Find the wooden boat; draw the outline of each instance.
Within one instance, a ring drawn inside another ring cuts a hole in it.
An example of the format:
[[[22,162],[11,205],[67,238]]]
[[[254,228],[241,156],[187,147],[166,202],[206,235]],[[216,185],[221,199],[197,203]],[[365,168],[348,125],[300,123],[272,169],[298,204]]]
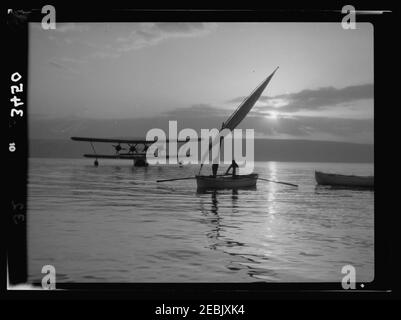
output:
[[[198,189],[228,189],[243,188],[254,187],[256,184],[258,178],[258,174],[254,173],[252,174],[231,176],[233,175],[227,175],[212,177],[214,176],[196,175],[197,185]]]
[[[320,185],[328,185],[335,186],[368,188],[374,188],[374,176],[362,176],[348,175],[334,174],[326,173],[315,171],[315,176],[316,182]]]
[[[215,176],[217,177],[200,175],[205,160],[209,157],[209,153],[205,153],[201,158],[201,163],[199,173],[195,176],[198,188],[209,188],[213,189],[236,188],[252,187],[255,186],[258,178],[258,174],[240,175],[235,177],[231,176]],[[226,129],[233,131],[246,116],[258,100],[278,69],[278,66],[249,96],[245,98],[243,102],[239,105],[232,115],[223,124],[220,130]],[[209,144],[209,151],[210,151],[214,143]],[[215,138],[220,140],[219,135]]]
[[[201,158],[201,162],[199,172],[195,177],[191,177],[172,179],[157,180],[157,182],[161,182],[183,180],[196,179],[198,189],[223,189],[250,188],[255,187],[258,179],[258,174],[254,173],[246,175],[238,175],[234,176],[230,175],[223,175],[211,176],[201,175],[201,171],[206,160],[209,156],[209,153],[215,143],[220,143],[220,137],[218,134],[212,143],[210,143],[208,152],[205,152]],[[234,112],[222,126],[220,131],[226,129],[233,131],[246,116],[256,103],[271,80],[278,68],[278,66],[249,96],[244,99]],[[261,180],[267,180],[266,178]]]

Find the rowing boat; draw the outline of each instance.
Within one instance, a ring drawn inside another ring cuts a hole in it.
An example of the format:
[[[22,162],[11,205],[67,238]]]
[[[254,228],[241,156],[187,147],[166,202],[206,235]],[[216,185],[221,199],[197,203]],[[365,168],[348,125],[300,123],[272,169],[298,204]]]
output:
[[[200,175],[204,163],[209,156],[209,153],[213,146],[213,143],[210,143],[208,152],[205,152],[201,158],[201,163],[199,173],[195,176],[198,188],[215,189],[235,188],[254,187],[256,184],[258,178],[257,174],[240,175],[232,176],[210,176]],[[278,68],[278,66],[249,96],[245,98],[243,102],[239,105],[232,115],[224,122],[219,132],[226,129],[232,131],[238,126],[250,111],[259,99],[265,89],[273,77]],[[219,135],[216,139],[221,142]]]
[[[200,189],[226,189],[243,188],[254,187],[256,184],[258,178],[258,174],[254,173],[252,174],[244,175],[240,175],[214,176],[196,175],[197,187]]]
[[[315,171],[315,176],[316,182],[320,185],[342,186],[347,187],[353,187],[374,188],[374,176],[362,176],[348,175],[334,174],[326,173]]]
[[[198,189],[208,190],[209,189],[225,189],[248,188],[254,188],[258,179],[258,174],[254,173],[245,175],[223,175],[211,176],[201,175],[201,172],[203,165],[209,157],[209,152],[212,150],[214,143],[209,143],[209,148],[201,157],[200,169],[198,174],[193,177],[178,178],[157,180],[157,182],[175,181],[182,180],[196,179]],[[269,83],[278,68],[278,67],[248,96],[244,100],[225,123],[224,121],[219,132],[226,129],[227,130],[232,131],[237,127],[250,111],[256,103]],[[219,134],[213,141],[214,142],[220,143],[221,141]],[[266,181],[287,184],[287,183],[264,179],[260,179]],[[297,185],[289,184],[295,186]]]

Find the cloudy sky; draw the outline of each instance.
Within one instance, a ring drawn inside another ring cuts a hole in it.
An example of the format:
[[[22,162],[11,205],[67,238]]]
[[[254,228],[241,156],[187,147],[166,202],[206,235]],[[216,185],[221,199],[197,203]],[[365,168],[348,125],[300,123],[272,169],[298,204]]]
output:
[[[110,23],[63,24],[58,23],[56,30],[42,30],[39,24],[30,24],[29,71],[29,100],[30,138],[56,137],[63,138],[73,135],[144,137],[147,130],[155,127],[166,128],[169,120],[178,120],[179,128],[191,127],[195,129],[219,127],[249,93],[278,66],[280,67],[259,101],[240,127],[254,128],[256,137],[345,141],[352,142],[373,143],[373,25],[359,22],[356,30],[343,30],[340,23]]]

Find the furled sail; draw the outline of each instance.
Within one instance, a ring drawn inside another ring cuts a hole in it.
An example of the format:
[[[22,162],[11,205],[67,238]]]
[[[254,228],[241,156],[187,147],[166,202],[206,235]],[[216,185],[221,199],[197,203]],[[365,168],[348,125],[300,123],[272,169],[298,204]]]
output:
[[[269,83],[276,71],[277,71],[278,67],[246,98],[244,100],[234,112],[223,125],[220,131],[224,129],[234,130],[246,116],[250,111],[260,97],[263,92]],[[201,166],[199,172],[201,171],[204,162],[209,155],[208,151],[201,159]],[[213,141],[209,146],[209,152],[212,147],[218,141]]]

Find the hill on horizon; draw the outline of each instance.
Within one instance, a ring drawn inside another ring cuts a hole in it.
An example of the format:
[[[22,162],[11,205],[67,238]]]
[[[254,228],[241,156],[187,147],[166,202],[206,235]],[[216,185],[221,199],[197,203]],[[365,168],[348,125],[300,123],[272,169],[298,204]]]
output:
[[[255,161],[272,161],[295,162],[335,162],[374,163],[374,144],[364,144],[328,141],[300,140],[262,139],[255,139]],[[93,153],[92,149],[89,143],[85,142],[79,142],[66,139],[29,139],[29,157],[48,158],[81,158],[84,153]],[[113,147],[108,143],[95,143],[96,152],[99,154],[114,154]]]

